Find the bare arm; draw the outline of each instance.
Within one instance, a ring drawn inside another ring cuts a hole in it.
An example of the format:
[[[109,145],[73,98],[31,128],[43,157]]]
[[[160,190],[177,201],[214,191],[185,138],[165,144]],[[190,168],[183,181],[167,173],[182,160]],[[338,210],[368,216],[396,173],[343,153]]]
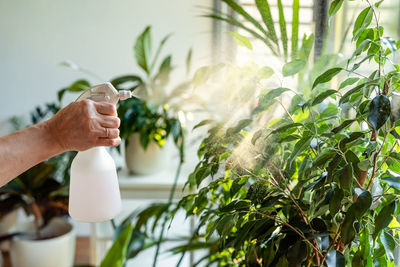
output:
[[[116,146],[120,144],[119,131],[118,129],[120,121],[116,115],[115,106],[107,103],[98,103],[88,100],[72,103],[57,113],[54,117],[47,121],[32,126],[6,136],[0,137],[0,187],[23,172],[44,160],[69,150],[83,151],[95,146]]]

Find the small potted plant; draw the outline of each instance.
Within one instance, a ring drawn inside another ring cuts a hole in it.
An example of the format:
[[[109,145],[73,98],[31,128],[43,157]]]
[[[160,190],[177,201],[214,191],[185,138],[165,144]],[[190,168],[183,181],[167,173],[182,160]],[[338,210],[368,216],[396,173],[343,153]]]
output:
[[[179,119],[184,117],[183,106],[189,102],[189,99],[194,99],[193,93],[189,90],[191,83],[187,81],[181,83],[174,87],[169,92],[170,75],[173,68],[171,55],[167,55],[160,63],[158,61],[163,47],[170,35],[165,36],[160,43],[155,54],[152,54],[151,35],[151,29],[149,25],[138,37],[134,46],[134,53],[137,65],[143,70],[145,76],[131,75],[126,75],[114,78],[110,82],[118,89],[126,89],[135,90],[135,94],[139,97],[131,99],[119,103],[118,112],[121,119],[121,138],[125,140],[125,156],[127,167],[132,173],[143,174],[150,174],[158,171],[165,167],[168,162],[168,149],[164,149],[169,145],[170,135],[175,143],[179,148],[179,142],[181,142],[183,133],[181,122]],[[187,73],[190,70],[191,50],[190,50],[187,58],[186,65]]]

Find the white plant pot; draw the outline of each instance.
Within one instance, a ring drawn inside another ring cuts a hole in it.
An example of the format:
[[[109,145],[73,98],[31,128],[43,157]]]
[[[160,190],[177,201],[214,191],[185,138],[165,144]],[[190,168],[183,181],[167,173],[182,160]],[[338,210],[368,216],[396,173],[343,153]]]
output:
[[[63,219],[57,218],[51,221],[43,230],[43,235],[54,235],[57,237],[41,240],[35,240],[29,239],[23,236],[14,238],[11,243],[10,252],[12,266],[17,267],[69,267],[73,266],[75,250],[75,234],[72,225]],[[27,231],[32,233],[32,222],[19,226],[17,230]],[[59,236],[57,236],[58,233],[63,233]]]
[[[6,215],[0,222],[0,235],[8,233],[12,227],[16,224],[18,216],[18,209],[15,209],[15,210]]]
[[[6,215],[0,222],[0,235],[3,235],[9,233],[16,224],[17,223],[18,215],[18,210],[20,209],[15,209],[15,210]],[[1,257],[1,251],[8,251],[9,249],[9,242],[2,242],[4,243],[0,243],[0,259]],[[1,267],[2,265],[0,263],[0,265]]]
[[[171,139],[169,138],[167,139],[165,144],[162,148],[153,141],[150,141],[145,151],[142,147],[140,143],[140,138],[139,134],[134,134],[128,139],[128,144],[125,148],[125,159],[128,170],[132,173],[142,175],[149,175],[158,172],[162,170],[168,165],[170,157],[170,153]]]

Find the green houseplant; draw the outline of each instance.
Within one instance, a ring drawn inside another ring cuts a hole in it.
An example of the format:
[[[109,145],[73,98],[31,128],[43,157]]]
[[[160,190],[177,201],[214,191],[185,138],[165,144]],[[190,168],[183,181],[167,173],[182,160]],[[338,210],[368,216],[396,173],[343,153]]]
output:
[[[158,45],[157,50],[153,51],[152,42],[151,27],[147,26],[137,38],[133,48],[135,61],[143,74],[127,74],[112,78],[110,81],[117,90],[133,90],[136,97],[118,103],[118,115],[121,119],[120,136],[125,142],[125,156],[128,169],[133,173],[142,174],[149,174],[162,168],[167,155],[160,153],[170,137],[180,150],[183,134],[183,130],[180,119],[185,119],[185,112],[201,104],[191,89],[191,84],[189,80],[174,84],[170,78],[175,66],[172,65],[172,55],[168,54],[161,60],[162,51],[171,34],[164,37]],[[79,92],[90,87],[90,83],[85,78],[77,81],[67,90]],[[70,62],[63,62],[62,65],[78,70],[93,76],[94,75]],[[192,51],[189,50],[186,61],[186,73],[190,73]],[[189,108],[188,103],[193,104]],[[66,89],[59,94],[62,95]],[[119,146],[117,151],[121,152]]]
[[[245,30],[257,38],[261,37],[266,45],[279,56],[279,48],[287,53],[282,70],[282,77],[298,76],[297,90],[284,87],[261,90],[257,106],[250,112],[242,114],[236,122],[225,123],[208,121],[201,122],[198,127],[211,123],[208,133],[198,151],[200,161],[193,173],[189,176],[188,185],[193,188],[198,188],[198,192],[185,197],[172,209],[149,209],[136,219],[138,225],[154,223],[150,218],[171,217],[178,210],[183,209],[198,222],[190,239],[172,251],[183,255],[188,251],[205,249],[209,252],[194,265],[215,263],[220,266],[395,266],[395,250],[400,242],[398,214],[400,182],[398,133],[399,117],[398,110],[399,66],[390,58],[398,49],[399,43],[384,35],[384,28],[379,24],[378,13],[380,2],[364,1],[365,7],[357,17],[351,28],[355,47],[351,56],[347,60],[339,62],[334,56],[323,64],[319,61],[308,67],[310,63],[300,57],[311,47],[292,45],[290,55],[287,40],[283,37],[274,41],[274,31],[268,1],[255,1],[264,23],[257,22],[236,1],[222,0],[254,27]],[[264,115],[281,105],[284,114],[273,120],[266,120]],[[333,16],[340,8],[344,1],[336,0],[330,4],[329,15]],[[240,22],[217,13],[211,16],[241,27]],[[293,11],[294,24],[298,24],[299,12],[299,1],[294,0]],[[280,100],[285,93],[291,95],[290,105],[286,106]],[[244,36],[235,34],[240,44],[247,46],[250,42]],[[296,25],[292,31],[292,44],[298,41]],[[285,29],[284,18],[280,20],[280,28],[284,37]],[[277,1],[281,18],[283,14],[281,1]],[[214,180],[200,187],[210,175]],[[367,67],[368,71],[360,72],[361,67]],[[208,80],[210,75],[201,75]],[[329,84],[335,77],[336,82]]]
[[[114,78],[110,82],[118,89],[124,89],[135,90],[135,93],[138,97],[119,103],[118,113],[121,118],[121,136],[125,141],[125,155],[128,167],[131,171],[144,174],[153,172],[157,170],[157,164],[150,164],[148,167],[142,160],[148,153],[153,158],[157,157],[157,152],[164,146],[171,135],[178,148],[183,134],[182,124],[177,117],[184,115],[183,110],[188,101],[193,102],[194,97],[190,90],[190,81],[185,81],[171,87],[170,76],[174,67],[172,64],[172,55],[168,54],[159,62],[159,58],[162,54],[162,50],[170,35],[165,36],[159,44],[155,54],[152,47],[152,42],[151,27],[149,26],[137,37],[134,47],[134,54],[137,64],[144,73],[142,76],[134,75],[126,75]],[[190,50],[187,57],[186,66],[187,74],[190,70],[192,52]],[[164,161],[167,155],[160,155],[158,161]]]

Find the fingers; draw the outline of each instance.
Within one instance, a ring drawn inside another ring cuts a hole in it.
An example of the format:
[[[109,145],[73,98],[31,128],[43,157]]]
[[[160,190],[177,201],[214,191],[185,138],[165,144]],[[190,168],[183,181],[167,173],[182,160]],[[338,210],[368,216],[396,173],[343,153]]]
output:
[[[107,128],[118,128],[120,125],[120,119],[118,117],[112,116],[108,116],[100,115],[99,118],[99,123],[102,127]]]
[[[99,138],[97,141],[96,146],[118,146],[121,142],[120,136],[116,138],[111,139],[105,138]]]
[[[104,134],[100,137],[103,138],[114,139],[119,137],[119,133],[120,133],[119,129],[113,128],[104,128]]]
[[[103,102],[94,102],[95,107],[98,113],[105,115],[117,116],[116,108],[115,105],[109,103]]]

